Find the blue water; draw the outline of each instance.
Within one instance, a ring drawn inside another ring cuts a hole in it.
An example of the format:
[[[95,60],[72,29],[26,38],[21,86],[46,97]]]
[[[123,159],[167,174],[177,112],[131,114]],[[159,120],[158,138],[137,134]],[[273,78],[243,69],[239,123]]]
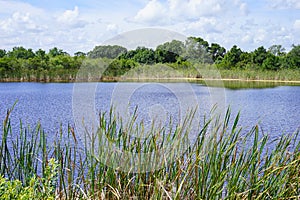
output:
[[[154,118],[158,121],[168,121],[171,116],[176,123],[182,115],[184,109],[195,107],[197,103],[199,114],[199,119],[209,112],[214,104],[220,104],[224,103],[223,107],[231,106],[233,116],[241,111],[240,125],[249,130],[254,125],[259,124],[265,134],[269,134],[272,139],[283,133],[290,134],[300,128],[300,86],[281,86],[273,88],[253,89],[241,89],[235,90],[220,88],[210,88],[200,84],[194,83],[97,83],[80,83],[81,90],[77,89],[73,83],[0,83],[0,120],[3,121],[6,115],[7,109],[12,107],[17,100],[17,102],[10,117],[14,128],[18,129],[19,119],[24,124],[33,127],[39,122],[49,135],[57,133],[61,124],[65,127],[69,124],[75,126],[73,113],[74,109],[78,109],[81,105],[74,105],[74,92],[80,95],[83,101],[89,96],[88,91],[93,93],[93,101],[87,100],[86,104],[95,103],[92,106],[95,113],[102,111],[108,111],[113,104],[117,106],[117,110],[126,108],[129,115],[133,113],[136,106],[138,107],[139,119],[149,124]],[[213,96],[220,94],[221,98],[220,102],[214,100],[218,99]]]

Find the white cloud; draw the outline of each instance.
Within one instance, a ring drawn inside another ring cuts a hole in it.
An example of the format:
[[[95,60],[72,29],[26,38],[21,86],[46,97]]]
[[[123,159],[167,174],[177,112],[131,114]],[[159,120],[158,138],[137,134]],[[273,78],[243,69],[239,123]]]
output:
[[[71,53],[78,50],[89,50],[93,45],[88,41],[87,30],[82,30],[78,31],[78,27],[83,27],[88,24],[81,18],[78,7],[76,6],[71,10],[66,10],[60,13],[52,13],[46,10],[41,9],[25,3],[13,1],[0,1],[0,39],[0,47],[8,50],[15,46],[22,46],[35,49],[42,48],[46,50],[56,46],[62,48]]]
[[[87,23],[79,17],[79,10],[77,6],[75,6],[74,10],[67,10],[62,13],[62,14],[57,17],[57,21],[63,25],[65,26],[66,25],[70,27],[77,28],[81,28],[88,24]]]
[[[135,22],[152,25],[169,25],[184,22],[197,22],[200,18],[215,17],[221,18],[229,14],[236,13],[236,10],[240,10],[240,12],[244,15],[250,14],[249,13],[248,5],[240,0],[231,0],[227,1],[223,0],[171,0],[163,1],[155,0],[151,0],[141,9],[137,13],[132,20]]]
[[[66,10],[65,13],[64,11],[62,15],[57,18],[58,21],[64,23],[70,23],[76,20],[79,15],[79,11],[77,6],[75,6],[74,10]]]
[[[253,37],[251,35],[247,34],[243,36],[241,40],[243,43],[248,43],[253,42]]]
[[[300,9],[300,1],[298,0],[268,0],[269,2],[270,7],[274,8],[275,9]]]
[[[253,41],[254,39],[254,42],[260,44],[260,43],[265,41],[267,33],[265,29],[261,28],[256,31]]]
[[[244,22],[240,27],[241,30],[243,31],[247,31],[252,30],[257,27],[259,26],[252,17],[251,19],[248,19],[244,21]]]
[[[233,1],[233,5],[235,5],[231,7],[230,12],[235,12],[236,14],[238,9],[242,15],[248,15],[250,12],[248,4],[246,3],[242,0],[231,0]]]
[[[33,6],[27,3],[17,1],[9,0],[10,1],[4,0],[0,0],[0,13],[3,15],[11,15],[11,13],[18,12],[30,13],[33,15],[42,15],[44,12],[44,10]]]
[[[151,0],[146,4],[144,8],[140,9],[133,19],[136,23],[137,22],[152,24],[173,24],[179,22],[188,20],[189,21],[193,21],[198,19],[201,17],[205,17],[212,16],[222,11],[224,6],[225,0],[212,0],[208,1],[204,0],[169,0],[166,2],[161,2],[157,0]]]
[[[145,7],[138,12],[134,18],[135,21],[140,21],[150,23],[163,24],[166,19],[167,15],[166,14],[167,10],[165,8],[159,1],[155,0],[151,0]]]
[[[300,31],[300,19],[296,20],[295,21],[293,27],[296,31]]]
[[[199,36],[210,42],[215,42],[224,46],[229,50],[234,44],[243,46],[248,49],[258,45],[263,45],[268,35],[261,23],[265,20],[262,18],[255,22],[252,18],[253,13],[249,11],[254,9],[243,0],[231,0],[227,1],[223,0],[212,0],[208,1],[204,0],[168,0],[164,1],[152,0],[145,5],[135,16],[134,20],[140,24],[155,25],[162,25],[171,27],[175,30],[183,31],[187,35]],[[147,19],[140,17],[143,14],[148,17]]]
[[[293,42],[296,34],[293,31],[291,27],[285,25],[281,25],[278,21],[266,21],[260,22],[259,19],[252,19],[247,21],[240,27],[240,31],[236,34],[239,36],[235,41],[238,46],[242,46],[247,47],[246,50],[253,50],[260,46],[263,46],[267,48],[275,44],[283,45],[287,50]]]
[[[117,31],[118,30],[118,26],[115,24],[108,24],[107,27],[107,29],[105,30],[110,31]]]
[[[115,35],[119,33],[119,29],[118,25],[114,24],[108,24],[106,27],[106,31],[111,34]]]
[[[203,0],[188,0],[190,1],[182,0],[168,0],[169,12],[172,17],[176,18],[180,17],[184,17],[186,19],[193,19],[198,18],[204,16],[211,16],[218,13],[222,11],[222,7],[224,7],[224,1],[222,0],[209,0],[211,1]]]
[[[38,25],[38,23],[34,21],[34,17],[31,17],[30,13],[26,13],[14,12],[11,17],[0,21],[0,30],[2,30],[2,34],[10,34],[12,33],[17,34],[27,32],[39,32],[47,29],[47,26],[44,26]]]
[[[62,4],[56,0],[48,7],[34,1],[30,4],[20,0],[0,0],[0,47],[9,49],[15,46],[23,46],[34,49],[39,48],[48,49],[56,46],[71,53],[80,50],[87,51],[98,45],[122,31],[127,31],[154,26],[158,28],[164,28],[183,33],[187,36],[194,36],[201,37],[210,42],[216,42],[229,49],[235,44],[245,50],[252,50],[262,45],[266,47],[280,43],[286,48],[299,43],[300,21],[300,12],[295,9],[300,9],[300,0],[270,0],[254,2],[243,0],[136,0],[125,1],[117,0],[112,3],[104,1],[96,1],[92,5],[90,0],[76,4],[75,2],[69,1]],[[288,9],[279,11],[277,9]]]
[[[247,4],[245,3],[241,3],[239,9],[240,7],[241,12],[245,15],[248,15],[250,12]]]
[[[222,27],[220,23],[219,23],[215,17],[200,17],[198,21],[192,22],[187,25],[186,31],[194,32],[209,33],[219,33],[222,31]]]

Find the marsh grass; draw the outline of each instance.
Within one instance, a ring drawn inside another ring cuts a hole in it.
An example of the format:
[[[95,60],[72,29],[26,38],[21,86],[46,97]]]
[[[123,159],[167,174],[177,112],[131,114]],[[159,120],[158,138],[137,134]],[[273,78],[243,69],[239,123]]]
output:
[[[139,131],[143,129],[135,129],[130,124],[120,125],[118,119],[111,113],[99,115],[99,129],[97,133],[85,133],[86,137],[82,140],[71,125],[67,133],[63,133],[61,129],[56,136],[53,143],[48,144],[48,137],[39,124],[33,129],[21,126],[18,135],[12,128],[10,117],[12,109],[9,109],[3,123],[0,151],[0,174],[11,181],[19,179],[24,186],[29,186],[32,177],[37,177],[42,180],[48,177],[48,182],[55,186],[52,192],[59,199],[289,199],[295,199],[300,198],[300,142],[298,132],[291,135],[280,135],[277,140],[271,141],[267,135],[261,134],[258,126],[254,126],[247,134],[242,134],[242,128],[238,125],[239,115],[232,119],[229,108],[223,119],[219,117],[208,118],[201,124],[195,141],[183,151],[176,151],[176,148],[181,148],[180,143],[173,149],[176,155],[171,163],[163,159],[159,160],[160,168],[148,171],[138,171],[138,168],[126,171],[115,168],[100,159],[104,157],[109,160],[113,155],[109,155],[98,147],[104,144],[102,139],[105,138],[115,142],[123,150],[134,152],[139,155],[143,152],[150,152],[154,155],[159,152],[163,145],[171,142],[178,132],[183,137],[188,134],[187,127],[175,126],[173,136],[162,130],[153,130],[155,134],[143,141],[137,138],[130,137],[130,131]],[[54,159],[57,164],[53,176],[49,175],[49,159]],[[273,143],[274,149],[268,148],[267,143]],[[186,122],[183,126],[190,126]]]

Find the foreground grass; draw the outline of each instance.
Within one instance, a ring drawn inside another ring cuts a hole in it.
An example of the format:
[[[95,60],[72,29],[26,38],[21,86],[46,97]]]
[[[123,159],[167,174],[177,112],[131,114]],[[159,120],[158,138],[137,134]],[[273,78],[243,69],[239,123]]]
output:
[[[144,141],[138,138],[132,138],[130,134],[144,130],[132,126],[133,117],[129,125],[123,124],[111,113],[107,115],[100,113],[99,128],[97,134],[88,134],[83,145],[73,128],[69,126],[67,134],[60,131],[54,140],[53,144],[48,144],[48,138],[39,124],[34,130],[21,127],[19,131],[13,130],[9,116],[11,111],[10,109],[3,123],[2,139],[0,149],[0,172],[2,176],[8,178],[1,183],[0,196],[7,187],[16,192],[11,185],[20,180],[21,186],[32,192],[31,187],[35,188],[35,197],[42,199],[52,198],[63,199],[154,199],[286,199],[295,199],[300,198],[300,142],[298,133],[291,135],[283,135],[274,141],[270,141],[268,135],[261,134],[258,126],[254,126],[247,134],[242,134],[242,129],[238,126],[239,114],[235,119],[231,120],[229,109],[223,120],[217,117],[204,120],[199,129],[194,143],[179,154],[171,162],[161,159],[161,168],[139,173],[134,169],[126,171],[114,168],[100,161],[99,155],[105,156],[96,146],[105,144],[101,139],[105,138],[126,150],[135,153],[150,152],[159,153],[161,147],[167,143],[172,143],[174,138],[179,137],[186,138],[188,122],[174,128],[172,136],[167,135],[168,129],[151,130],[155,133]],[[267,148],[267,143],[273,143],[274,149]],[[181,148],[181,144],[177,144],[176,148]],[[107,160],[112,155],[106,155]]]

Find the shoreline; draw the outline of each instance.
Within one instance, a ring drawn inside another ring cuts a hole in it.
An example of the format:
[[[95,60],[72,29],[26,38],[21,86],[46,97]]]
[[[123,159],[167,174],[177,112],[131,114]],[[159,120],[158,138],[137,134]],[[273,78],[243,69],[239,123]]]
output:
[[[20,80],[12,79],[0,80],[0,83],[21,82],[20,83],[24,82],[41,83],[66,83],[87,82],[124,82],[129,81],[136,82],[145,81],[143,82],[152,81],[174,81],[178,82],[183,81],[197,81],[201,82],[212,81],[226,81],[231,82],[229,81],[235,82],[233,81],[240,82],[255,82],[276,83],[283,83],[300,84],[300,80],[283,80],[261,79],[253,79],[231,78],[207,78],[185,77],[162,77],[164,78],[158,77],[139,77],[135,78],[115,77],[103,77],[100,79],[93,79],[77,80],[76,82],[76,79],[63,80],[62,79],[54,80],[48,81],[50,80],[29,80],[31,81],[25,80]]]
[[[136,80],[140,81],[155,80],[177,80],[198,81],[230,81],[249,82],[265,82],[282,83],[299,83],[300,85],[300,80],[274,80],[266,79],[268,80],[260,79],[242,79],[224,78],[198,78],[180,77],[174,77],[172,78],[127,78],[119,80],[119,81],[126,80]]]

